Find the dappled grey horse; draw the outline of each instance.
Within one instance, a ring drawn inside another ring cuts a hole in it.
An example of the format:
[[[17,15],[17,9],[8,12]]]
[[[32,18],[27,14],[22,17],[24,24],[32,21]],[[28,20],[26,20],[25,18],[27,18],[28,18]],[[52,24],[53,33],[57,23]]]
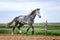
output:
[[[14,18],[11,22],[6,25],[8,25],[13,24],[11,23],[15,22],[15,26],[13,28],[13,33],[15,29],[18,24],[20,25],[17,27],[20,31],[20,26],[21,28],[24,24],[28,24],[29,26],[27,29],[26,34],[31,27],[32,29],[32,34],[34,34],[34,28],[32,24],[34,23],[34,20],[37,14],[39,18],[41,18],[39,10],[41,9],[38,8],[34,10],[29,14],[25,16],[19,16]]]

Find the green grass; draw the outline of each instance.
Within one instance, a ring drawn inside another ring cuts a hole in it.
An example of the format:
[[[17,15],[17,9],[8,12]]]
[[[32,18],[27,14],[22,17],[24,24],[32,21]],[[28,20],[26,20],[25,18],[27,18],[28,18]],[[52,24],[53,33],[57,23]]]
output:
[[[47,29],[50,30],[60,30],[60,26],[54,26],[56,25],[52,26],[48,26]],[[39,23],[35,24],[37,23],[33,24],[34,28],[39,28],[44,29],[45,28],[44,24],[37,24]],[[2,24],[0,24],[0,28],[4,28],[6,27]],[[21,28],[27,28],[28,26],[29,25],[25,25]],[[9,26],[8,28],[13,28],[13,26]],[[50,24],[52,24],[51,22]],[[57,22],[56,24],[58,24]],[[54,22],[54,24],[55,24],[55,23]]]
[[[13,31],[11,30],[0,30],[0,34],[7,34],[5,33],[9,34]]]
[[[48,26],[47,29],[50,30],[60,30],[60,26]]]
[[[60,26],[48,26],[47,29],[50,30],[60,30]],[[41,26],[40,24],[40,26],[38,25],[34,26],[36,25],[33,25],[35,29],[36,28],[45,29],[45,26]],[[28,25],[25,25],[21,28],[28,28]],[[9,26],[8,28],[13,28],[13,26]],[[1,29],[3,27],[4,28],[6,27],[2,26]]]
[[[47,29],[50,30],[60,30],[60,26],[48,26]],[[34,26],[34,28],[46,29],[45,28],[45,26]],[[27,26],[23,26],[22,28],[28,28],[28,24]],[[4,26],[0,26],[0,28],[7,28]],[[10,27],[6,27],[9,28],[13,28],[13,26],[8,26]]]
[[[34,35],[45,35],[45,31],[43,30],[38,30],[40,29],[37,30],[35,29]],[[50,30],[60,30],[60,26],[48,26],[47,29]],[[8,30],[3,29],[1,30],[0,31],[0,34],[8,34],[12,33],[12,30]],[[46,27],[42,24],[33,24],[34,28],[46,29],[44,28]],[[60,36],[60,32],[48,32],[47,35],[56,36]],[[2,28],[6,28],[2,23],[1,25],[0,23],[0,29]],[[31,35],[32,30],[28,30],[30,31],[26,34]],[[21,28],[28,28],[28,25],[25,25]],[[22,30],[22,33],[20,34],[24,34],[26,31],[27,30]],[[7,26],[7,29],[9,28],[13,28],[13,26],[9,26],[8,28]],[[17,31],[15,31],[15,34],[19,32]],[[57,23],[56,22],[56,24],[57,24]]]
[[[60,26],[48,26],[47,29],[50,30],[60,30]],[[33,24],[34,28],[38,28],[45,29],[45,28],[44,24]],[[0,24],[0,28],[4,28],[6,27],[2,24]],[[28,28],[28,25],[25,25],[21,28]],[[13,28],[13,26],[9,26],[8,28]],[[57,23],[56,22],[56,24],[57,24]]]
[[[45,35],[45,31],[43,30],[35,30],[34,35]],[[47,35],[50,36],[60,36],[60,32],[48,32]],[[12,30],[0,30],[0,34],[11,34],[12,32]],[[29,30],[27,34],[28,35],[32,35],[32,30]],[[23,32],[20,34],[23,34],[27,31],[25,30],[20,30]],[[19,34],[18,31],[17,29],[17,31],[15,30],[14,34]]]
[[[43,30],[35,30],[34,35],[45,35],[45,31]],[[50,36],[60,36],[60,32],[48,32],[47,35]],[[29,30],[30,31],[26,34],[31,35],[32,35],[32,30]],[[26,30],[22,30],[22,34],[26,32]]]

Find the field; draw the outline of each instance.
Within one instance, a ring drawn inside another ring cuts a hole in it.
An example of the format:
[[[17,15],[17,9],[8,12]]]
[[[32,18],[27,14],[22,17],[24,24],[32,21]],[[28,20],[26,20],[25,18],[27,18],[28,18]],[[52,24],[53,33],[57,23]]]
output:
[[[12,34],[11,36],[12,30],[13,25],[10,26],[6,28],[4,25],[5,24],[0,24],[0,40],[33,40],[31,39],[36,40],[60,40],[60,23],[49,23],[47,30],[48,29],[47,35],[45,35],[45,24],[43,23],[38,24],[37,22],[37,24],[33,24],[34,28],[35,28],[34,31],[35,31],[33,36],[31,33],[32,30],[30,29],[28,33],[27,34],[27,35],[23,33],[25,33],[27,28],[28,28],[28,25],[24,25],[21,29],[22,33],[20,34],[17,29],[16,27],[16,29],[13,36]]]
[[[60,36],[60,23],[49,23],[48,27],[47,28],[48,30],[47,35],[54,36]],[[34,28],[34,32],[35,30],[34,35],[45,35],[45,24],[43,23],[37,24],[39,23],[35,23],[34,25],[33,23]],[[0,24],[0,34],[11,34],[12,33],[12,29],[13,25],[10,26],[6,28],[4,25],[5,24]],[[20,34],[24,34],[26,31],[28,27],[28,25],[24,25],[21,29],[22,33]],[[18,29],[17,31],[17,27],[14,33],[17,34],[19,34]],[[27,34],[30,35],[31,35],[31,33],[32,29],[31,28]]]

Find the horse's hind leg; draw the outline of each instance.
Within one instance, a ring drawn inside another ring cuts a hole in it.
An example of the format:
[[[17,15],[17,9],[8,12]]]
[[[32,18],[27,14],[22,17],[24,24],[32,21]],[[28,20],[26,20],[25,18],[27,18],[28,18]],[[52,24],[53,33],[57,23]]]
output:
[[[20,29],[24,24],[19,23],[19,26],[17,27],[20,31]]]
[[[19,26],[17,28],[19,29],[19,33],[21,33],[21,28],[23,25],[24,24],[19,24]]]
[[[15,23],[15,27],[14,25],[12,34],[13,35],[15,29],[18,24],[19,23]]]

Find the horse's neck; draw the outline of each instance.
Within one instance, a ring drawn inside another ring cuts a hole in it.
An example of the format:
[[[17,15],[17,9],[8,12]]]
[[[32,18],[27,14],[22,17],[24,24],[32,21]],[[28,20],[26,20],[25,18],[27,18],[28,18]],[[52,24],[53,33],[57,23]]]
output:
[[[36,14],[33,14],[28,16],[31,17],[33,19],[35,19]]]

